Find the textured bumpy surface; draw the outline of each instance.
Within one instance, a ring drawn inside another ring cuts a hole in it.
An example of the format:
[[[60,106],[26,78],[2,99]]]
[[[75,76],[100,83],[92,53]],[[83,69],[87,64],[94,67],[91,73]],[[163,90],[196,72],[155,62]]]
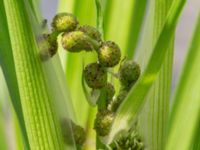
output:
[[[87,65],[85,68],[83,74],[84,72],[84,77],[89,87],[96,89],[101,88],[105,86],[107,82],[107,73],[105,69],[106,68],[103,68],[100,64],[96,63],[94,63]]]
[[[63,32],[67,32],[75,30],[77,26],[79,23],[74,15],[73,15],[69,13],[60,13],[56,15],[53,19],[53,21],[51,25],[52,25],[52,30],[54,31]]]
[[[122,85],[126,87],[128,87],[132,85],[136,82],[140,75],[140,68],[138,64],[136,62],[132,61],[125,61],[123,65],[120,66],[119,73],[119,79]]]
[[[113,96],[114,96],[115,92],[114,86],[110,83],[107,83],[105,87],[106,91],[106,97],[108,101],[112,100]]]
[[[113,67],[119,63],[121,56],[121,54],[119,46],[113,42],[109,41],[107,41],[103,43],[101,47],[98,51],[98,55],[99,61],[102,66],[109,67]]]
[[[107,110],[102,110],[98,111],[98,112],[96,116],[94,127],[95,131],[96,129],[97,134],[101,136],[105,136],[109,133],[113,119],[114,119],[114,116],[112,112]]]
[[[112,149],[115,150],[144,150],[145,146],[144,147],[144,143],[143,143],[141,138],[136,130],[131,130],[127,131],[123,133],[119,136],[117,140],[114,141],[111,145]]]
[[[74,142],[79,145],[81,145],[85,142],[86,138],[86,133],[84,129],[80,126],[75,124],[75,123],[70,120],[65,118],[65,120],[64,118],[61,122],[61,127],[64,140],[65,143],[71,145],[73,145],[73,141]]]
[[[101,45],[99,43],[91,38],[83,32],[81,31],[72,31],[74,32],[64,33],[62,36],[62,44],[63,48],[69,51],[70,52],[80,52],[82,50],[90,51],[95,49],[99,49],[97,48]]]
[[[101,39],[101,34],[95,27],[88,25],[83,25],[85,26],[81,26],[79,29],[79,31],[82,31],[83,32],[93,39],[99,42],[103,41]]]

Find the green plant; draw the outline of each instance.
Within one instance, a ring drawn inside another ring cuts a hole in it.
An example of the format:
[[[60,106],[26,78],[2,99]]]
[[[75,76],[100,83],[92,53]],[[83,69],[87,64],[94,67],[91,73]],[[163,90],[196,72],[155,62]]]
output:
[[[196,150],[200,149],[199,139],[200,87],[199,67],[200,47],[200,17],[198,17],[197,24],[177,89],[173,98],[173,103],[170,112],[170,102],[172,75],[173,54],[174,50],[173,46],[176,26],[186,0],[162,0],[146,1],[120,0],[116,1],[112,0],[59,0],[59,13],[53,19],[51,32],[44,26],[39,8],[40,1],[8,0],[2,0],[0,4],[0,64],[3,73],[1,83],[5,81],[9,92],[1,92],[0,100],[9,97],[17,117],[18,122],[14,121],[14,129],[16,133],[16,149],[113,149],[117,150],[128,149],[173,150]],[[3,120],[1,115],[0,124],[1,140],[0,149],[5,149],[10,145],[6,143]],[[2,101],[0,105],[1,111],[5,107],[6,101]],[[5,84],[0,84],[2,90],[7,91]]]

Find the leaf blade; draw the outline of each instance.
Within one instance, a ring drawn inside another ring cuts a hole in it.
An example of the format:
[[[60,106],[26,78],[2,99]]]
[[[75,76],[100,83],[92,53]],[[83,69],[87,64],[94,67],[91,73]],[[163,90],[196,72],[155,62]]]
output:
[[[19,92],[21,100],[23,111],[25,119],[26,126],[29,140],[31,148],[41,148],[45,147],[48,149],[54,148],[58,148],[62,149],[63,145],[62,138],[59,128],[58,121],[56,121],[56,116],[52,107],[49,95],[48,94],[40,60],[38,56],[38,49],[33,31],[32,26],[28,17],[29,17],[26,7],[26,5],[23,0],[15,1],[9,0],[4,2],[5,10],[7,19],[9,23],[8,26],[11,44],[13,55],[16,72],[17,80],[17,84],[19,88]]]
[[[0,13],[0,18],[2,19],[0,23],[0,33],[1,31],[0,38],[0,65],[1,65],[8,89],[11,97],[12,103],[17,114],[19,120],[18,120],[21,127],[22,135],[23,133],[24,143],[26,148],[29,149],[29,144],[28,140],[27,133],[25,126],[24,118],[22,110],[21,101],[20,103],[19,89],[17,83],[16,71],[15,68],[14,63],[12,50],[11,46],[10,39],[8,31],[7,22],[3,1],[0,1],[0,8],[1,6]]]
[[[172,149],[174,148],[178,150],[186,150],[190,148],[195,131],[198,126],[200,110],[200,96],[199,92],[200,86],[199,87],[200,81],[200,77],[199,79],[200,72],[199,63],[200,63],[199,59],[200,55],[200,41],[199,43],[200,35],[200,15],[199,15],[197,24],[191,44],[184,67],[182,71],[182,75],[174,98],[174,103],[171,114],[169,125],[169,130],[168,141],[166,145],[166,150]],[[187,100],[189,99],[190,101]]]

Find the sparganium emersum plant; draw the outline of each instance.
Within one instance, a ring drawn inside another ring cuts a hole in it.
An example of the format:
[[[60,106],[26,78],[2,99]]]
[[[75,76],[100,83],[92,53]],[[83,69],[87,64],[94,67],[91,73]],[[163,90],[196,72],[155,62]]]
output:
[[[121,0],[59,0],[58,12],[49,22],[51,26],[49,31],[46,20],[42,16],[40,10],[40,0],[35,1],[15,0],[1,0],[0,5],[0,63],[2,72],[0,72],[0,109],[5,111],[0,112],[0,149],[14,149],[79,150],[200,150],[200,115],[200,66],[200,15],[198,18],[194,33],[180,79],[170,105],[173,59],[175,30],[186,0],[154,0],[150,1],[142,0],[129,0],[125,2]],[[6,127],[5,120],[9,120],[12,128]],[[7,133],[10,129],[13,133],[10,138]],[[8,105],[7,98],[11,101],[12,105]]]

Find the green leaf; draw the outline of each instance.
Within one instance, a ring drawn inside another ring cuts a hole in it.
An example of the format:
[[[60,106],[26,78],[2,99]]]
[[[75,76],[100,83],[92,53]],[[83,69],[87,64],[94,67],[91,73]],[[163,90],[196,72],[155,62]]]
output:
[[[5,11],[8,23],[8,29],[10,37],[10,44],[9,44],[12,48],[14,63],[17,79],[17,84],[14,86],[18,85],[21,103],[22,105],[25,122],[28,135],[29,142],[32,149],[44,149],[63,149],[62,135],[61,136],[59,123],[54,109],[52,105],[50,96],[49,96],[47,87],[45,82],[44,73],[42,69],[42,64],[38,54],[38,49],[30,20],[29,19],[28,9],[27,9],[25,4],[23,0],[17,0],[19,1],[11,0],[4,0]],[[28,1],[26,4],[29,4]]]
[[[200,135],[199,137],[200,133],[200,114],[198,120],[196,130],[194,133],[196,133],[194,137],[193,138],[192,142],[190,143],[191,147],[190,149],[195,150],[199,150],[200,148],[200,141],[199,143],[200,139]]]
[[[105,38],[106,40],[110,40],[116,42],[120,47],[122,52],[122,56],[123,58],[126,54],[128,58],[132,58],[135,52],[136,47],[138,42],[139,34],[141,29],[147,2],[146,0],[135,1],[133,0],[126,0],[126,3],[122,0],[115,1],[109,0],[110,1],[106,1],[105,6],[104,20],[105,24],[104,26],[105,32]]]
[[[139,124],[140,124],[139,128],[141,133],[139,134],[143,135],[143,139],[145,142],[145,147],[148,147],[149,150],[162,149],[165,142],[166,136],[166,129],[168,118],[169,106],[171,87],[172,66],[173,62],[173,43],[172,41],[168,48],[167,46],[166,52],[158,77],[155,82],[152,86],[151,89],[146,97],[145,104],[139,116]],[[142,47],[139,52],[140,58],[139,62],[141,62],[143,68],[147,65],[148,59],[152,52],[153,45],[154,45],[161,31],[163,24],[165,23],[166,17],[172,1],[168,0],[157,0],[150,2],[150,8],[148,9],[147,18],[152,20],[146,21],[145,31],[143,36]],[[170,41],[174,40],[173,36]]]
[[[139,41],[140,31],[141,33],[143,21],[145,17],[145,14],[147,6],[147,2],[146,0],[142,0],[138,1],[136,0],[134,4],[134,6],[131,13],[131,21],[129,26],[129,30],[127,30],[128,34],[125,50],[126,54],[127,54],[127,58],[132,59],[135,54],[135,50],[136,52],[137,45]]]
[[[25,148],[29,149],[29,144],[26,130],[25,125],[20,98],[19,93],[19,89],[17,84],[17,80],[15,68],[14,63],[12,50],[10,40],[7,24],[7,21],[3,1],[0,1],[0,19],[1,17],[0,26],[0,64],[2,68],[3,72],[10,95],[12,102],[14,108],[17,114],[17,116],[19,120],[20,127],[23,134]]]
[[[6,113],[9,112],[4,110],[6,110],[5,105],[6,105],[5,101],[7,96],[8,96],[8,92],[6,88],[5,78],[4,80],[3,75],[1,67],[0,68],[0,83],[1,81],[0,88],[0,149],[4,150],[8,149],[8,144],[6,132],[6,123],[7,121],[5,120],[8,120],[7,115]]]
[[[194,34],[184,67],[182,71],[182,75],[178,86],[176,92],[174,99],[174,102],[169,123],[169,130],[168,141],[166,145],[166,150],[170,150],[174,149],[179,150],[186,150],[190,149],[191,145],[192,143],[193,145],[193,139],[196,134],[195,132],[196,132],[199,127],[200,105],[200,71],[200,36],[200,13],[199,15],[197,25]]]
[[[174,0],[171,7],[165,23],[162,29],[158,39],[154,47],[153,52],[151,56],[148,64],[144,72],[137,83],[136,84],[131,90],[130,92],[124,101],[121,105],[118,110],[108,139],[108,143],[110,143],[113,138],[120,130],[131,126],[131,125],[141,109],[144,103],[145,99],[146,96],[150,88],[156,79],[158,75],[160,69],[165,55],[170,43],[170,40],[173,36],[177,21],[183,7],[186,1],[187,0]]]

